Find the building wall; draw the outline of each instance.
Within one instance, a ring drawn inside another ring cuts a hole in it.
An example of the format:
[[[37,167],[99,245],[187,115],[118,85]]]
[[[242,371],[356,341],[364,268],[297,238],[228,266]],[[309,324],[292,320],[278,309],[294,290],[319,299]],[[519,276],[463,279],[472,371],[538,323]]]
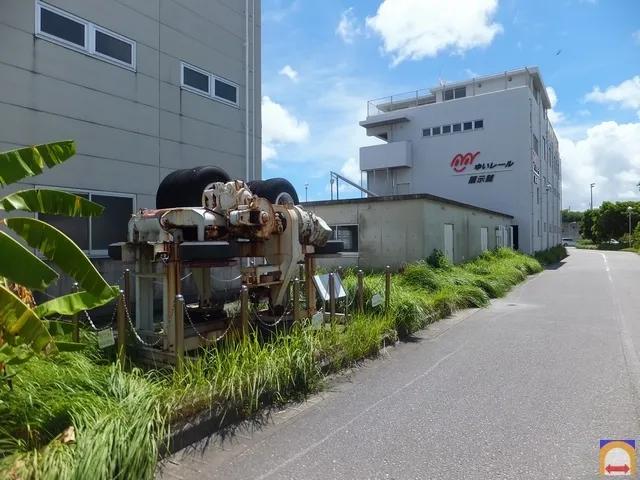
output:
[[[43,186],[93,194],[97,203],[115,198],[121,204],[116,208],[106,204],[102,225],[87,219],[56,225],[75,240],[96,237],[99,230],[112,238],[100,237],[102,243],[125,240],[128,217],[137,208],[155,208],[155,194],[160,181],[174,169],[216,164],[236,179],[261,178],[261,1],[249,1],[249,83],[246,77],[245,44],[246,40],[245,3],[229,0],[82,0],[50,0],[47,4],[135,42],[135,68],[126,68],[76,48],[70,48],[36,35],[38,3],[34,0],[9,0],[0,2],[0,117],[4,119],[0,133],[0,151],[36,144],[71,139],[76,142],[77,153],[74,158],[39,176],[0,190],[0,196],[21,189]],[[181,62],[186,62],[238,86],[236,106],[182,88]],[[116,282],[125,266],[110,262],[102,245],[95,238],[84,247],[108,282]],[[48,292],[53,295],[68,294],[68,278],[62,280]],[[249,158],[249,175],[246,170],[246,154]],[[219,275],[232,278],[232,272]]]
[[[256,51],[249,71],[255,71],[255,90],[249,76],[249,105],[245,98],[245,20],[244,3],[216,0],[161,0],[105,2],[98,0],[51,0],[50,4],[136,42],[136,69],[128,69],[35,36],[36,1],[3,2],[0,8],[0,114],[5,120],[0,138],[0,150],[65,139],[74,139],[78,148],[75,158],[25,184],[133,194],[137,207],[154,207],[156,190],[160,180],[174,169],[210,164],[220,166],[236,178],[245,178],[246,112],[249,108],[249,129],[253,128],[253,116],[255,112],[255,152],[252,144],[253,132],[249,132],[250,177],[261,178],[260,1],[255,2],[255,31],[256,44],[250,43],[250,55]],[[238,108],[181,88],[181,60],[238,84]]]
[[[471,260],[481,253],[481,226],[488,229],[488,249],[496,248],[495,228],[501,225],[511,225],[511,220],[508,216],[488,213],[477,210],[424,199],[402,199],[383,201],[370,201],[364,199],[329,202],[314,202],[304,206],[325,220],[332,227],[358,225],[358,252],[343,253],[342,258],[330,258],[318,260],[320,266],[358,266],[364,269],[379,269],[388,265],[396,267],[405,262],[413,262],[426,259],[435,248],[444,252],[444,224],[453,224],[454,238],[454,261],[458,263]]]
[[[521,74],[478,80],[467,84],[466,98],[442,101],[442,88],[432,89],[436,96],[436,103],[397,111],[372,117],[368,120],[383,121],[385,117],[406,117],[409,121],[374,127],[367,131],[371,136],[386,133],[389,143],[402,142],[411,148],[411,167],[379,169],[367,174],[368,188],[379,195],[400,194],[402,188],[413,193],[426,193],[510,214],[515,217],[514,222],[519,228],[519,248],[526,252],[538,251],[557,244],[561,236],[560,217],[561,203],[559,161],[555,136],[546,115],[540,92],[542,85],[535,83],[537,76]],[[471,122],[482,120],[482,128],[447,134],[425,136],[422,130]],[[474,154],[474,164],[457,173],[452,166],[452,161],[458,155]],[[468,183],[479,175],[493,175],[491,183]],[[376,149],[383,149],[384,145],[361,148],[361,160]],[[536,175],[533,166],[534,134],[537,139],[538,146]],[[488,167],[492,164],[504,166],[481,169],[482,164]],[[398,164],[400,160],[392,159],[389,164]],[[547,183],[551,185],[550,191],[544,187]],[[513,162],[509,168],[503,165]]]

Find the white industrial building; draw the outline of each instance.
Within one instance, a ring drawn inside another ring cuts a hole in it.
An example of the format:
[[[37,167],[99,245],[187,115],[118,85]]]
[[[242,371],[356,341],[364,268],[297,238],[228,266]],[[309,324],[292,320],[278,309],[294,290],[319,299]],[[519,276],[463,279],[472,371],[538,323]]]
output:
[[[561,236],[561,162],[558,151],[558,142],[548,117],[548,111],[551,107],[544,83],[536,66],[473,79],[369,102],[367,119],[359,123],[368,133],[388,143],[364,147],[360,151],[360,170],[366,174],[368,190],[379,196],[421,194],[428,194],[513,216],[508,242],[521,251],[532,253],[559,244]]]

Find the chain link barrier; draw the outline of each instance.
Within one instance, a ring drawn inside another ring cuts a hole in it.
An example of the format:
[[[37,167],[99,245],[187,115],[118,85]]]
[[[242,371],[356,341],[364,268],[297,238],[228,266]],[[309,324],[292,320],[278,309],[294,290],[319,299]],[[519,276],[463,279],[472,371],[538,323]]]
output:
[[[142,339],[137,330],[132,320],[127,306],[127,302],[123,301],[125,313],[125,316],[134,335],[137,341],[143,345],[149,347],[155,347],[161,343],[166,337],[166,332],[159,333],[153,332],[147,332],[160,337],[155,343],[149,343]],[[169,318],[167,323],[169,329],[175,312],[175,298],[171,310],[171,314]]]
[[[199,338],[210,344],[216,343],[223,339],[226,336],[233,326],[235,322],[235,317],[232,318],[227,327],[220,336],[213,340],[207,338],[200,334],[200,333],[193,322],[188,312],[187,305],[185,301],[184,305],[185,317]]]

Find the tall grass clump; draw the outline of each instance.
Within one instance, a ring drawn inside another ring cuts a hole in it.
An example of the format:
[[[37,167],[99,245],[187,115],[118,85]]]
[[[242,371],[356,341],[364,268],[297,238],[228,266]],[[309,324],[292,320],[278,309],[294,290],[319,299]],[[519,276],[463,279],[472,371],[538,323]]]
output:
[[[165,391],[161,380],[149,376],[136,369],[125,374],[116,365],[98,366],[81,353],[61,354],[58,359],[35,359],[26,364],[14,381],[13,392],[6,389],[0,390],[0,409],[2,445],[0,452],[0,472],[10,473],[20,479],[76,479],[153,478],[160,444],[168,440],[169,428],[167,416],[169,406],[164,400]]]
[[[278,332],[266,343],[261,342],[257,335],[246,336],[241,339],[223,341],[209,348],[202,350],[196,360],[185,360],[183,373],[173,372],[172,389],[179,414],[174,420],[182,420],[206,408],[222,414],[234,409],[250,416],[264,405],[289,400],[293,397],[313,391],[318,385],[322,375],[316,361],[320,358],[322,340],[318,334],[311,329],[295,328],[289,332]]]

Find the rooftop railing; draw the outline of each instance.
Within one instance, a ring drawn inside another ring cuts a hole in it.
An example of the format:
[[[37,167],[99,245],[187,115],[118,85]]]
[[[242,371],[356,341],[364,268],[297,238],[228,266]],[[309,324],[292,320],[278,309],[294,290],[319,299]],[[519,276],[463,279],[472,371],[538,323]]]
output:
[[[400,110],[435,103],[435,97],[430,91],[430,89],[423,89],[390,96],[368,101],[367,110],[367,116],[369,117]]]

